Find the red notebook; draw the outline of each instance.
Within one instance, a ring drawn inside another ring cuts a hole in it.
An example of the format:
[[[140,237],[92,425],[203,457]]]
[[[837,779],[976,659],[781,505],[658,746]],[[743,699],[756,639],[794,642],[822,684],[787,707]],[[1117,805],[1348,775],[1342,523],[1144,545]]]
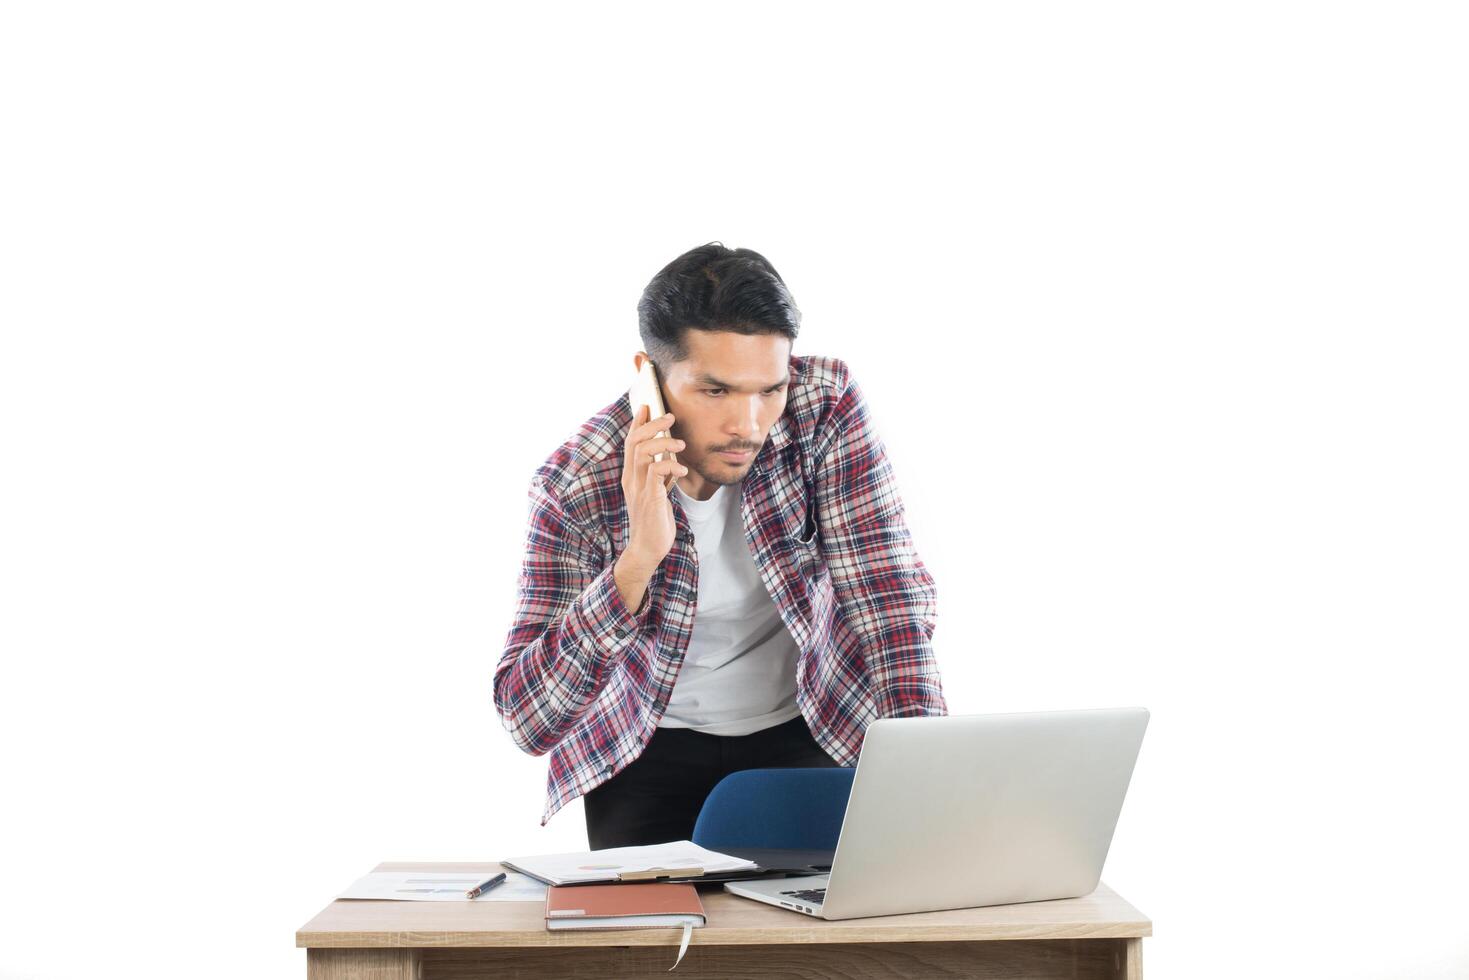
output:
[[[545,914],[547,929],[604,929],[684,926],[699,927],[705,925],[705,915],[701,900],[693,884],[659,882],[586,885],[548,886]]]

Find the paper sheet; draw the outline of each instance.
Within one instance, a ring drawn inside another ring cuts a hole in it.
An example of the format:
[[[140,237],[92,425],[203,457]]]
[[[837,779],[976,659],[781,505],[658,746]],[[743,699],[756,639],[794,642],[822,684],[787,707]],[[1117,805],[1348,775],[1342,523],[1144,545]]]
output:
[[[709,850],[685,840],[654,845],[632,846],[593,851],[501,859],[501,864],[511,865],[557,884],[571,884],[615,879],[619,872],[663,868],[701,867],[708,873],[752,869],[758,867],[753,861]]]
[[[495,872],[460,872],[393,871],[368,873],[336,898],[345,899],[429,901],[532,901],[545,902],[548,887],[532,877],[508,870],[506,880],[475,899],[466,899],[464,894],[492,876]]]

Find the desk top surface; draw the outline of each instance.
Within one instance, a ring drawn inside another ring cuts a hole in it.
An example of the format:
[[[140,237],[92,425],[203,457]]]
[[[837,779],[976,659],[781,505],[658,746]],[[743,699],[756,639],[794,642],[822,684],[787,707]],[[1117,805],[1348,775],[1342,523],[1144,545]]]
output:
[[[1152,936],[1151,922],[1104,883],[1088,896],[1062,900],[827,921],[725,893],[722,883],[697,888],[706,911],[707,924],[693,931],[691,943],[724,945],[798,943],[842,943],[985,940],[1095,939]],[[297,947],[445,947],[678,945],[679,929],[582,930],[552,931],[545,929],[543,902],[438,902],[335,900],[296,932]],[[487,877],[503,869],[495,862],[390,862],[377,865],[376,871],[486,872]]]

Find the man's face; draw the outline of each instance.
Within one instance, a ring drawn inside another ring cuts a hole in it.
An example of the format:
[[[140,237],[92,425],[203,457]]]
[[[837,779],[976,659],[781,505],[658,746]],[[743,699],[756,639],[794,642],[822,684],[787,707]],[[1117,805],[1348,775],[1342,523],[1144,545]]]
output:
[[[676,456],[690,471],[678,484],[691,498],[708,499],[720,485],[738,483],[746,475],[773,425],[782,414],[788,401],[790,339],[774,334],[746,335],[730,332],[687,329],[682,339],[689,356],[658,371],[666,409],[676,417],[672,435],[687,444]],[[742,451],[739,457],[722,455],[721,450]]]

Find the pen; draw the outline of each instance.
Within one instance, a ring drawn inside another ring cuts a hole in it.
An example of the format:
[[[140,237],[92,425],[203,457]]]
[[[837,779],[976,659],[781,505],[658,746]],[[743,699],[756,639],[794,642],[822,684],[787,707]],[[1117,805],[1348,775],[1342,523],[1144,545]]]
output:
[[[474,899],[501,883],[507,879],[506,873],[502,872],[501,873],[470,890],[466,894],[466,899]]]

